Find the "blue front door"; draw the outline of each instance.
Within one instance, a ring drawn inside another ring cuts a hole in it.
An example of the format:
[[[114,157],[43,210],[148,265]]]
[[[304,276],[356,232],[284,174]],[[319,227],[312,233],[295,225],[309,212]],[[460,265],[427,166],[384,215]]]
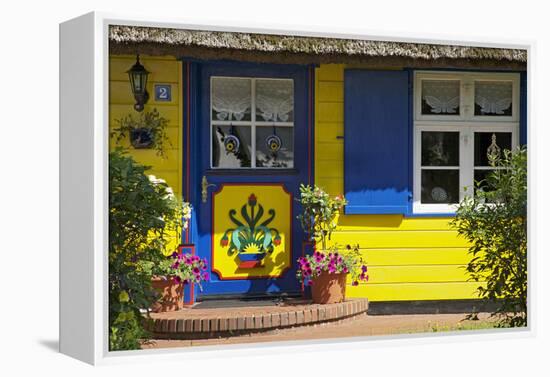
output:
[[[211,280],[194,293],[197,298],[220,296],[261,296],[285,293],[299,295],[301,287],[295,276],[297,258],[302,255],[304,236],[296,217],[300,209],[298,201],[300,183],[309,183],[312,179],[312,161],[311,70],[306,66],[238,63],[202,63],[196,65],[196,113],[193,143],[197,148],[194,157],[195,170],[192,196],[196,219],[194,236],[197,254],[202,258],[207,258],[211,269]]]

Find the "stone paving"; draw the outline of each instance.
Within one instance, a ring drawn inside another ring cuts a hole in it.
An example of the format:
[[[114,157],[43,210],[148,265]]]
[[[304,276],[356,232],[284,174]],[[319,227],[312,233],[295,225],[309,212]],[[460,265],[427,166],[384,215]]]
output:
[[[220,336],[213,338],[186,340],[175,340],[155,339],[143,345],[143,348],[162,348],[236,344],[281,341],[297,341],[387,335],[393,335],[407,333],[431,332],[435,329],[443,329],[461,324],[467,314],[433,314],[411,315],[391,315],[369,316],[364,313],[359,315],[335,322],[321,323],[309,326],[270,330],[259,333],[254,333],[232,336]],[[479,313],[480,322],[486,322],[490,321],[488,313]]]

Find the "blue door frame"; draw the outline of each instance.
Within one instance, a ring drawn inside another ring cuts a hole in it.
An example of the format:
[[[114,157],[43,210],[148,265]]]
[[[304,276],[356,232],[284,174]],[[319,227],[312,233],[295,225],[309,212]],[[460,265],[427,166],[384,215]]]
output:
[[[193,218],[190,228],[183,236],[186,243],[194,245],[195,253],[211,262],[212,194],[216,189],[209,189],[207,203],[201,201],[201,180],[205,175],[210,183],[218,187],[223,184],[255,184],[270,183],[281,184],[294,198],[299,197],[299,183],[313,184],[313,81],[314,70],[313,66],[277,64],[262,64],[218,61],[210,62],[183,61],[183,96],[184,100],[183,123],[183,198],[193,204]],[[295,119],[294,134],[294,168],[281,170],[215,170],[210,167],[211,142],[210,137],[210,76],[289,78],[294,80],[294,115]],[[301,286],[295,277],[296,269],[295,260],[304,253],[303,231],[295,217],[300,209],[297,201],[293,201],[292,244],[292,268],[288,270],[279,278],[258,278],[221,280],[217,274],[211,271],[211,278],[209,282],[202,284],[202,290],[195,287],[186,287],[184,300],[188,303],[209,297],[230,296],[245,297],[284,294],[300,294]]]

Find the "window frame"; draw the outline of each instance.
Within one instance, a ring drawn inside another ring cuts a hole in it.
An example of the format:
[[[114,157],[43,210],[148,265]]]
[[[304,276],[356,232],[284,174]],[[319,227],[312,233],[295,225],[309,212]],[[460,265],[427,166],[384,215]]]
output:
[[[473,191],[475,166],[474,165],[474,138],[476,132],[506,132],[511,133],[511,144],[512,150],[519,145],[519,103],[520,99],[519,90],[520,73],[513,73],[431,72],[415,72],[414,79],[413,102],[414,106],[413,133],[413,181],[412,214],[445,214],[454,215],[459,204],[443,204],[421,203],[421,174],[422,170],[421,159],[422,146],[421,141],[421,135],[423,131],[441,132],[459,132],[459,202],[463,199],[465,195],[472,195]],[[422,79],[436,79],[440,81],[441,77],[447,80],[460,80],[461,84],[460,115],[421,115],[421,97]],[[475,89],[473,85],[476,81],[504,81],[513,82],[512,101],[512,116],[474,116]]]
[[[275,121],[273,122],[256,120],[256,80],[265,81],[271,80],[284,81],[292,81],[293,103],[295,107],[295,98],[296,92],[294,78],[265,77],[212,75],[210,79],[209,127],[210,127],[209,133],[210,161],[209,165],[212,170],[258,171],[263,170],[273,171],[294,169],[295,165],[294,155],[293,154],[292,167],[257,167],[256,164],[257,145],[256,140],[256,131],[257,127],[287,127],[293,129],[292,136],[292,149],[294,154],[296,143],[295,136],[295,128],[296,124],[295,119],[296,109],[293,107],[293,118],[292,122],[285,122]],[[213,120],[213,86],[212,84],[214,79],[229,79],[250,80],[251,90],[250,120],[242,121]],[[213,150],[212,146],[214,126],[241,126],[250,127],[251,147],[251,167],[225,167],[213,165]]]

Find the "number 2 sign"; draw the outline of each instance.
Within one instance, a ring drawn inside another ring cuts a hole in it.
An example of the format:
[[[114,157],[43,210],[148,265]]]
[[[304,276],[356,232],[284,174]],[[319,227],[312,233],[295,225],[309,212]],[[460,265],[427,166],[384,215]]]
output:
[[[171,95],[171,85],[167,84],[157,84],[153,87],[155,88],[154,93],[155,91],[155,101],[166,101],[168,102],[172,100]]]

